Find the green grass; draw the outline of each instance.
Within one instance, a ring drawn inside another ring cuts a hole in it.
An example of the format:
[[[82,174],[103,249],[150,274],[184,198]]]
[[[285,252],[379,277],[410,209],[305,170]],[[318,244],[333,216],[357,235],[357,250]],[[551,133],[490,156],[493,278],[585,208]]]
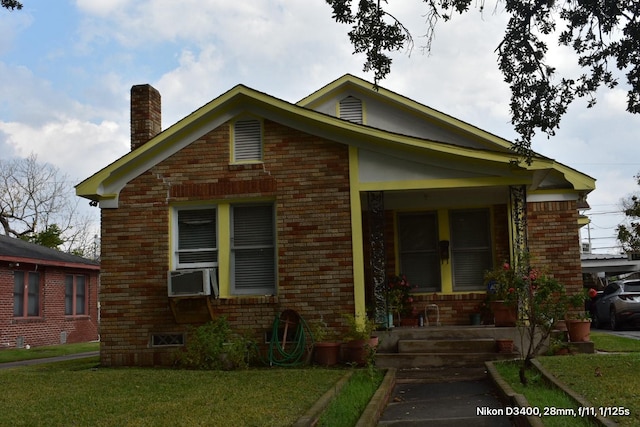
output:
[[[636,374],[640,372],[640,341],[599,332],[591,332],[591,338],[597,350],[609,354],[581,354],[570,356],[550,356],[537,358],[542,366],[571,389],[586,398],[595,409],[621,407],[629,410],[629,416],[615,416],[609,417],[622,426],[640,426],[640,399],[638,399],[638,379]],[[515,391],[524,395],[532,406],[540,407],[551,406],[558,408],[573,408],[578,407],[563,393],[551,390],[545,385],[540,376],[530,372],[528,376],[530,383],[526,388],[520,384],[517,368],[514,364],[500,363],[495,367]],[[544,419],[545,426],[564,425],[569,426],[586,424],[572,424],[580,420],[565,419],[561,421],[562,417],[549,417]]]
[[[622,426],[640,426],[640,400],[638,396],[638,373],[640,373],[640,353],[628,353],[626,354],[586,354],[570,356],[542,357],[538,359],[544,368],[574,391],[583,396],[595,407],[622,407],[629,410],[630,416],[612,417],[615,422]]]
[[[383,380],[384,372],[379,370],[372,371],[368,370],[356,370],[347,383],[336,397],[325,410],[319,420],[318,426],[339,427],[350,427],[354,426],[379,386]]]
[[[99,351],[99,342],[86,342],[88,343],[69,344],[48,346],[36,347],[29,349],[6,349],[0,350],[0,363],[53,357],[71,354],[96,351]]]
[[[592,331],[590,334],[590,339],[594,342],[596,350],[608,352],[640,352],[640,340],[617,336],[601,332],[596,332]]]
[[[554,427],[592,426],[596,425],[591,422],[586,418],[576,417],[564,415],[544,416],[544,408],[556,408],[567,409],[572,408],[577,411],[578,405],[573,402],[571,398],[559,390],[548,387],[539,375],[528,374],[528,384],[525,386],[520,383],[519,376],[519,370],[520,364],[512,362],[505,362],[501,363],[496,363],[495,366],[502,378],[510,384],[516,393],[524,395],[530,405],[534,408],[538,408],[543,415],[541,418],[545,426]]]
[[[82,425],[103,426],[123,425],[132,426],[191,426],[195,425],[272,426],[289,426],[301,416],[330,388],[344,375],[344,370],[328,369],[255,369],[240,371],[195,371],[164,369],[124,368],[98,368],[98,357],[79,360],[0,370],[0,382],[5,390],[12,390],[0,396],[3,425],[22,426],[42,425],[44,419],[48,426]]]

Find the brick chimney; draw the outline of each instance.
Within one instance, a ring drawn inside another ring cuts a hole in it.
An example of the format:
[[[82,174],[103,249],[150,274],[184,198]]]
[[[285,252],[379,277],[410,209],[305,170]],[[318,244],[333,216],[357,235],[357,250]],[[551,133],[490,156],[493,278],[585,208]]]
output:
[[[134,85],[131,89],[131,104],[130,109],[131,119],[131,149],[132,151],[144,144],[161,132],[161,97],[159,92],[154,88],[146,83],[142,85]]]

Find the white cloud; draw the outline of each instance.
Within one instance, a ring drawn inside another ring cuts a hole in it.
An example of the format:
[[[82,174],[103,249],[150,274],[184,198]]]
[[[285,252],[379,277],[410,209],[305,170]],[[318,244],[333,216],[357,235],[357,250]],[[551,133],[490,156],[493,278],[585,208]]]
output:
[[[39,161],[50,163],[79,181],[91,175],[106,165],[105,158],[114,160],[126,152],[128,148],[128,129],[124,130],[116,123],[107,121],[96,124],[71,118],[59,121],[49,122],[39,126],[31,126],[25,123],[11,122],[0,122],[0,130],[6,135],[5,144],[11,146],[16,156],[26,157],[33,153],[37,153]]]
[[[33,152],[82,180],[129,151],[129,91],[132,84],[151,83],[162,92],[163,122],[165,128],[232,87],[241,83],[293,103],[347,72],[372,80],[372,74],[362,74],[363,55],[353,55],[347,34],[349,26],[333,22],[330,7],[325,1],[265,0],[75,0],[75,9],[64,16],[79,16],[64,33],[74,36],[37,51],[47,62],[23,59],[31,54],[28,48],[16,54],[11,34],[29,33],[35,41],[45,25],[44,19],[32,21],[29,15],[8,14],[12,21],[0,20],[5,37],[0,43],[0,80],[10,83],[0,87],[0,146],[5,154],[25,155]],[[411,29],[417,45],[409,58],[407,52],[395,52],[391,75],[381,84],[387,88],[505,138],[515,138],[509,115],[509,90],[498,69],[495,49],[503,36],[507,15],[473,11],[438,25],[431,55],[420,53],[425,27],[424,2],[392,2],[393,13]],[[623,88],[601,93],[596,109],[585,110],[583,100],[572,107],[556,137],[549,140],[542,136],[534,143],[534,149],[596,178],[598,189],[588,197],[594,209],[612,209],[624,195],[635,190],[634,174],[640,171],[636,135],[640,119],[625,112],[627,94]],[[562,70],[572,69],[572,62],[556,48],[549,53]],[[592,232],[610,235],[614,216],[597,217],[604,226]],[[63,34],[52,29],[56,21],[47,23],[47,34]]]

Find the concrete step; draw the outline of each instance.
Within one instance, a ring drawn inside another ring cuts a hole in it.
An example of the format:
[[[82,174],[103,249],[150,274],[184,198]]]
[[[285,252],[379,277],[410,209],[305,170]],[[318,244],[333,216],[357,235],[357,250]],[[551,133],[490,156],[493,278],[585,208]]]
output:
[[[395,378],[397,383],[417,383],[421,384],[428,383],[447,383],[461,381],[473,381],[487,379],[486,365],[480,365],[478,366],[448,367],[444,366],[443,367],[413,368],[397,369]]]
[[[389,331],[379,331],[374,334],[380,338],[379,351],[387,352],[396,352],[398,349],[398,342],[405,340],[427,340],[431,341],[440,340],[463,340],[492,339],[509,338],[517,340],[518,332],[515,327],[502,327],[498,328],[490,326],[456,326],[395,328]]]
[[[491,353],[497,351],[495,338],[475,338],[473,339],[455,339],[419,340],[413,339],[407,340],[403,339],[398,341],[397,353],[402,353]]]
[[[477,353],[377,353],[376,358],[376,366],[382,368],[391,368],[404,369],[417,368],[440,367],[479,367],[483,366],[485,361],[496,360],[504,360],[513,359],[518,357],[518,353],[499,353],[495,352]]]

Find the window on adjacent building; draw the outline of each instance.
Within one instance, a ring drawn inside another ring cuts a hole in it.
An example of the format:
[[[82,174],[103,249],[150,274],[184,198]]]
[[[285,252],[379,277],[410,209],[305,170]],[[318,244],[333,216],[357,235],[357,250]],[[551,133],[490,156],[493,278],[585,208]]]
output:
[[[14,271],[14,317],[36,317],[40,315],[40,276],[38,272]]]
[[[88,293],[86,276],[82,275],[65,275],[65,315],[84,315],[88,313],[87,304],[88,306]]]
[[[254,162],[262,161],[262,122],[256,119],[242,119],[234,121],[233,144],[233,163]]]
[[[339,112],[340,118],[361,124],[363,123],[363,118],[362,101],[359,99],[352,96],[348,96],[340,101],[339,106]]]
[[[438,238],[437,217],[436,213],[426,212],[419,213],[403,213],[398,215],[398,231],[400,266],[400,270],[413,286],[418,286],[415,292],[436,292],[441,290],[440,262],[438,252]]]
[[[239,295],[251,294],[258,295],[275,294],[275,238],[273,205],[232,205],[231,246],[231,272],[232,292]]]
[[[217,235],[217,214],[216,209],[211,207],[198,209],[192,208],[177,209],[177,242],[174,243],[175,251],[175,262],[176,268],[204,268],[217,266],[218,258]]]
[[[483,281],[484,272],[492,268],[492,253],[490,223],[490,209],[475,209],[473,210],[455,210],[450,212],[451,257],[453,276],[453,291],[460,291],[484,290]]]

